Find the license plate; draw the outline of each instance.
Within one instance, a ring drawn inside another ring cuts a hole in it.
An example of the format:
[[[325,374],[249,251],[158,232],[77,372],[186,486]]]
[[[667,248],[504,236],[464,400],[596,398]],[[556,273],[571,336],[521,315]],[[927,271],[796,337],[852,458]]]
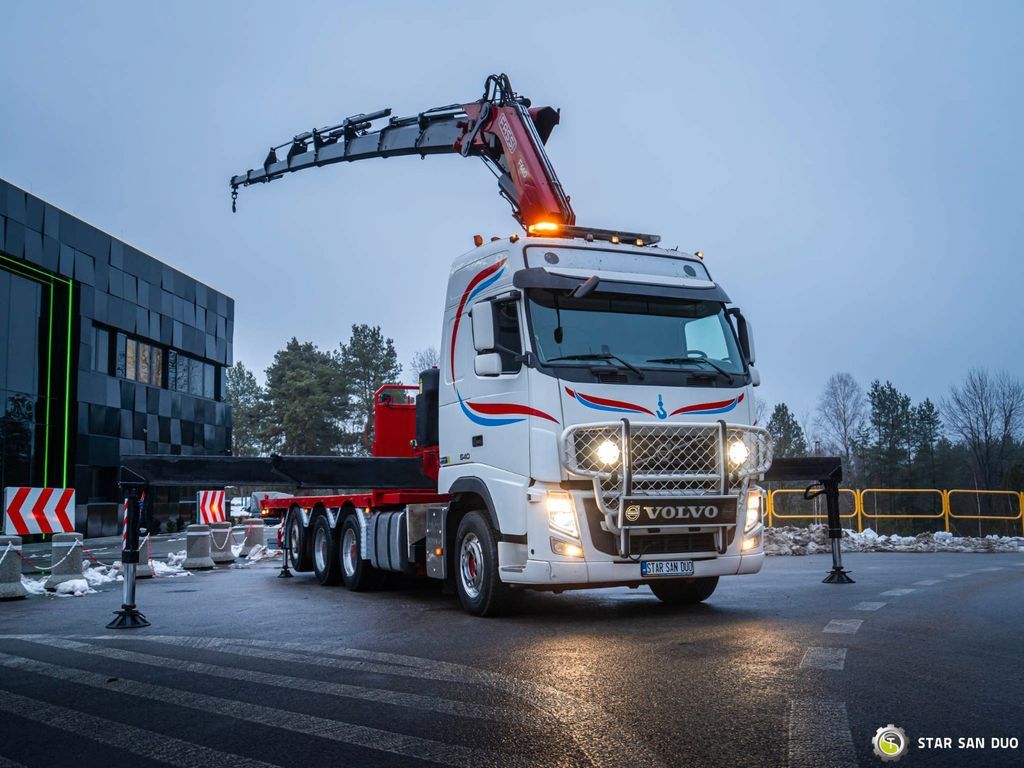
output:
[[[694,576],[694,562],[690,560],[653,561],[641,560],[641,577],[678,576],[676,577]]]

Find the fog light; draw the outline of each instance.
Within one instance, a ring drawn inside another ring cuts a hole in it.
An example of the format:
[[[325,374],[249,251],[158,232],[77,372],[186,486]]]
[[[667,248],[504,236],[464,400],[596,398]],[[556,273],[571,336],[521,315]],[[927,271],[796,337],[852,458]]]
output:
[[[579,534],[576,518],[573,509],[571,497],[567,492],[559,491],[549,491],[546,498],[546,505],[549,521],[549,526],[553,529],[574,538],[578,538]]]
[[[551,537],[550,542],[552,552],[558,555],[577,558],[583,557],[583,550],[580,546]]]
[[[609,466],[617,464],[620,457],[620,450],[617,444],[610,440],[606,440],[597,447],[597,458],[604,465]]]
[[[736,440],[730,443],[728,450],[728,454],[730,462],[734,467],[739,467],[747,461],[750,452],[746,444],[739,440]]]
[[[757,536],[745,537],[742,542],[741,547],[741,551],[746,552],[755,549],[760,543],[760,535]]]

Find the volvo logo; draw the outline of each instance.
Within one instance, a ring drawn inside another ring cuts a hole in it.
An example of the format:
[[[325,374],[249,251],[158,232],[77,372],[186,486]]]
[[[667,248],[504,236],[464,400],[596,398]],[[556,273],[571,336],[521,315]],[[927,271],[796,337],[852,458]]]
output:
[[[654,522],[669,520],[711,520],[717,517],[719,513],[718,507],[711,505],[665,506],[651,506],[631,505],[625,509],[624,517],[629,522],[637,522],[643,516],[648,520]]]

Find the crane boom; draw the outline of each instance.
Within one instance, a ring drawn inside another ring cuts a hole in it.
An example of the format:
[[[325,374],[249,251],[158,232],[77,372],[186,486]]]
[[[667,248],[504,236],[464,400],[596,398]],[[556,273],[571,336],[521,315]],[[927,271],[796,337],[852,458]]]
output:
[[[239,187],[272,181],[292,172],[344,162],[409,155],[457,154],[482,158],[498,179],[499,193],[511,204],[515,218],[526,228],[543,222],[567,226],[575,224],[575,215],[543,146],[560,117],[558,111],[550,107],[531,108],[529,100],[514,93],[506,74],[488,76],[482,98],[474,102],[437,107],[409,117],[391,117],[391,108],[349,117],[338,124],[301,133],[270,150],[262,166],[231,178],[233,209]],[[374,128],[374,122],[388,117],[387,124]],[[278,151],[287,147],[286,157],[279,159]]]

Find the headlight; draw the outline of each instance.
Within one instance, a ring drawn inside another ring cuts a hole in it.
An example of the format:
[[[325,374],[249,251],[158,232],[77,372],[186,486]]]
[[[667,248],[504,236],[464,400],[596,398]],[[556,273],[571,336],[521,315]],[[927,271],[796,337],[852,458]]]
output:
[[[617,464],[620,457],[620,450],[617,444],[610,440],[606,440],[598,446],[596,453],[598,460],[604,465],[609,466]]]
[[[739,440],[735,440],[729,445],[728,454],[730,462],[734,467],[738,467],[745,463],[749,456],[749,450],[745,443]]]
[[[748,491],[746,505],[746,518],[744,530],[745,533],[751,531],[761,522],[762,516],[762,495],[759,489],[754,488]]]
[[[567,492],[557,491],[549,491],[546,498],[546,505],[550,528],[575,538],[579,538],[579,532],[576,517],[574,513],[571,498]]]

